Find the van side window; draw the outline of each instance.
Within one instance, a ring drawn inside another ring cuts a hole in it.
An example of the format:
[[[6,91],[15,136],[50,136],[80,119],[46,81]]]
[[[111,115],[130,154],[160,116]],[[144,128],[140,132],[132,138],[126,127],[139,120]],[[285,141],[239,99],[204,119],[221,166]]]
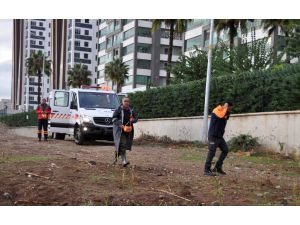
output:
[[[69,94],[68,92],[60,91],[56,91],[54,97],[54,105],[57,106],[62,107],[66,107],[68,106],[69,98]]]
[[[74,93],[73,92],[72,101],[74,105],[74,106],[78,108],[77,99],[77,95],[78,94]]]

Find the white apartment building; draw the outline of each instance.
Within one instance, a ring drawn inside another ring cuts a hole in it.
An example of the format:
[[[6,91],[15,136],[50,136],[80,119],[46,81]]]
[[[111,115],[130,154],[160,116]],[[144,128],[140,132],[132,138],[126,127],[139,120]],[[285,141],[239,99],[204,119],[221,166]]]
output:
[[[28,81],[26,69],[26,62],[27,58],[29,58],[31,54],[40,50],[44,53],[46,59],[50,61],[51,53],[50,51],[51,47],[51,20],[41,19],[28,19],[24,21],[24,44],[22,47],[24,48],[23,52],[24,56],[23,64],[24,87],[22,88],[24,91],[23,99],[22,101],[24,105],[19,107],[20,109],[25,110],[28,101],[29,110],[35,109],[37,107],[38,99],[38,76],[30,76]],[[41,82],[41,98],[48,98],[49,88],[49,77],[43,74]],[[29,96],[26,95],[29,90]],[[29,81],[29,88],[27,85]]]
[[[97,21],[93,19],[68,19],[67,42],[67,68],[68,70],[74,67],[75,64],[81,63],[87,66],[88,70],[90,70],[92,74],[92,83],[93,85],[97,84],[97,52],[98,54],[97,45],[97,40],[98,40],[96,36],[98,31],[97,24],[96,26]]]

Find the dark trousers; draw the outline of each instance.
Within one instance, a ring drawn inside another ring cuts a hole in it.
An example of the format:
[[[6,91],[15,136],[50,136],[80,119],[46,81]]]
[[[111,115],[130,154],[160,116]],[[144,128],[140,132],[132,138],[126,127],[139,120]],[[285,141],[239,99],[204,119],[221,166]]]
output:
[[[227,144],[223,137],[221,138],[213,137],[209,137],[208,140],[209,140],[209,144],[208,149],[209,149],[205,165],[205,171],[207,171],[211,169],[211,164],[214,157],[216,153],[216,149],[219,147],[221,151],[221,154],[215,166],[217,168],[222,168],[223,162],[226,157],[228,153],[228,149]]]
[[[41,141],[42,133],[42,127],[43,129],[44,139],[47,140],[48,136],[48,120],[46,119],[39,119],[38,122],[38,137]]]

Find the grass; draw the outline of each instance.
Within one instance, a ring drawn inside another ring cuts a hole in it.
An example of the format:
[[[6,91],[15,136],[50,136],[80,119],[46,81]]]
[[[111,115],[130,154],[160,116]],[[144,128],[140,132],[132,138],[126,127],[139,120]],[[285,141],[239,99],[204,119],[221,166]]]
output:
[[[8,157],[0,158],[0,163],[17,162],[36,162],[45,161],[50,159],[50,157],[38,156],[12,156]]]
[[[255,156],[245,157],[243,156],[239,158],[239,159],[252,162],[253,163],[267,165],[273,164],[278,165],[283,165],[292,168],[300,168],[300,164],[299,162],[285,159],[275,158],[271,156]]]
[[[180,151],[182,152],[182,156],[178,159],[185,161],[202,161],[206,159],[206,152],[197,150],[194,148],[189,147],[187,148],[181,148]]]

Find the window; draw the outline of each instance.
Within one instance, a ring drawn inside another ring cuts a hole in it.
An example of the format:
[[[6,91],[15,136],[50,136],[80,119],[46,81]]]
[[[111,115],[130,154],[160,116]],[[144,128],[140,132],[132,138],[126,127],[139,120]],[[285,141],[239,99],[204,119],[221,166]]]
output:
[[[39,22],[39,26],[43,27],[41,26],[43,26],[43,22]]]
[[[89,35],[89,30],[85,30],[85,35]]]
[[[106,55],[103,56],[98,58],[99,62],[99,64],[102,64],[106,62]]]
[[[89,43],[88,42],[84,42],[84,47],[89,47]]]
[[[47,88],[47,93],[49,93],[49,88]]]
[[[36,26],[36,22],[35,21],[31,21],[30,25],[31,23],[31,26]]]
[[[49,48],[51,44],[49,41],[48,44]]]
[[[137,45],[137,52],[146,53],[151,53],[152,51],[152,46],[151,44],[139,43]]]
[[[50,56],[50,51],[48,51],[48,56]]]
[[[123,63],[126,65],[128,65],[129,68],[132,68],[133,66],[133,60],[130,60]]]
[[[36,41],[35,40],[31,40],[30,43],[30,44],[35,45],[36,43]]]
[[[134,36],[134,28],[133,28],[129,30],[124,32],[124,40],[125,40],[133,36]]]
[[[75,93],[73,93],[72,100],[73,107],[77,109],[78,107],[77,98],[77,94]]]
[[[35,50],[30,50],[30,54],[31,56],[34,52],[35,54]]]
[[[49,37],[51,37],[51,33],[49,31],[48,36]]]
[[[116,45],[122,42],[122,38],[123,34],[121,33],[117,34],[116,34],[113,39],[114,39],[113,45]]]
[[[99,31],[100,32],[99,36],[102,37],[107,34],[107,27],[104,28]]]
[[[34,97],[33,96],[29,96],[29,100],[32,101],[34,101]]]
[[[88,59],[88,54],[84,54],[84,59]]]
[[[43,42],[41,41],[39,41],[39,45],[43,45]]]
[[[115,49],[113,53],[114,57],[114,58],[118,58],[119,56],[119,50],[117,49]]]
[[[34,87],[29,87],[29,91],[32,92],[34,92]]]
[[[112,37],[111,37],[107,39],[107,48],[111,48],[113,43],[112,39],[113,41]]]
[[[68,106],[69,98],[69,94],[68,92],[60,91],[56,91],[54,97],[54,105],[57,106],[62,107],[66,107]]]
[[[80,45],[80,41],[75,41],[75,46],[79,47]]]
[[[36,35],[36,31],[31,31],[33,30],[30,31],[31,35]]]
[[[39,36],[43,36],[43,32],[40,31],[39,34]]]
[[[82,21],[79,19],[75,19],[76,24],[77,23],[80,23]]]
[[[35,80],[35,79],[31,77],[30,79],[29,77],[29,82],[34,82]]]
[[[134,44],[130,44],[132,45],[129,45],[125,47],[124,46],[122,52],[123,50],[123,56],[131,53],[134,51]]]
[[[74,58],[80,58],[80,53],[75,52],[74,54]]]
[[[150,28],[138,27],[137,32],[138,36],[149,37],[151,37],[152,36]]]
[[[104,50],[106,47],[106,42],[103,42],[98,45],[98,50]]]
[[[49,80],[50,81],[48,77],[47,82],[47,84],[49,84]]]
[[[187,40],[185,42],[185,51],[186,51],[190,50],[194,48],[194,46],[200,46],[202,41],[202,37],[201,35]]]
[[[125,25],[131,22],[132,21],[134,20],[132,19],[124,19],[123,21],[124,25]]]
[[[89,19],[85,19],[85,23],[89,23]]]
[[[143,69],[150,69],[151,65],[151,61],[147,60],[137,60],[137,67]]]
[[[169,50],[168,46],[167,48],[166,46],[164,49],[164,54],[168,54]]]
[[[80,32],[81,34],[80,29],[75,29],[75,34],[80,34]]]
[[[49,28],[51,28],[51,23],[49,23]]]
[[[136,83],[142,85],[147,85],[150,81],[150,77],[148,76],[140,75],[136,75]]]

